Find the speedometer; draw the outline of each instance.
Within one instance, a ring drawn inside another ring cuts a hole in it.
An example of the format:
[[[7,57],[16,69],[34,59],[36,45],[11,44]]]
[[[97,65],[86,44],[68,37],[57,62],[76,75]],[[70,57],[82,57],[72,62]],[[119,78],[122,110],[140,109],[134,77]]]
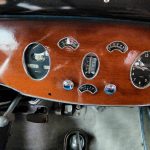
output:
[[[23,63],[25,71],[29,77],[30,76],[32,79],[37,80],[41,80],[45,78],[48,74],[50,70],[51,61],[50,56],[46,47],[39,43],[35,42],[31,43],[25,48],[25,49],[23,57]]]
[[[134,62],[131,67],[130,78],[132,83],[135,87],[140,89],[144,89],[150,86],[150,51],[146,51],[142,53],[141,53],[138,57]]]

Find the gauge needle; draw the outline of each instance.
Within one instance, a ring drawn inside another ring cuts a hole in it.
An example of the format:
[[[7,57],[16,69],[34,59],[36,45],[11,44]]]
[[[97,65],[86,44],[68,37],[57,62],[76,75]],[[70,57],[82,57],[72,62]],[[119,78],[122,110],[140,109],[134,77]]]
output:
[[[139,66],[135,65],[135,68],[143,70],[143,71],[146,70],[150,71],[150,69],[144,66]]]

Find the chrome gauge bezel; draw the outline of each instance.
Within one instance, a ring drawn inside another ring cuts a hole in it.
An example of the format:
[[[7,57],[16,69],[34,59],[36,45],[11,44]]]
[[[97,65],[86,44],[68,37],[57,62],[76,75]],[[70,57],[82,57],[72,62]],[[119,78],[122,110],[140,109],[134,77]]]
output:
[[[93,95],[97,93],[98,91],[97,87],[95,85],[91,84],[87,84],[89,83],[85,84],[82,84],[78,86],[78,89],[79,93],[83,94],[84,93],[88,92],[92,94]],[[90,90],[86,90],[82,92],[80,90],[81,85],[82,86],[86,86],[84,85],[89,85],[94,87],[96,90],[93,94]]]
[[[57,42],[57,46],[61,49],[67,48],[68,47],[74,51],[76,51],[80,46],[80,44],[74,37],[70,36],[66,36],[62,38]],[[60,42],[65,39],[67,38],[72,38],[77,44],[77,46],[78,47],[74,48],[71,46],[66,46],[62,47],[60,46]]]
[[[32,42],[30,43],[24,48],[22,57],[22,61],[23,67],[25,72],[29,78],[35,81],[40,81],[45,79],[48,75],[51,69],[51,58],[48,50],[47,47],[46,47],[42,44],[38,42]],[[41,46],[45,48],[44,49],[48,52],[49,58],[49,65],[50,67],[45,75],[46,76],[41,77],[43,78],[37,79],[34,78],[28,73],[26,64],[25,63],[25,58],[24,60],[25,56],[25,52],[27,49],[31,44],[38,44],[43,45]]]
[[[132,80],[132,76],[131,73],[132,75],[132,70],[133,66],[135,63],[140,57],[142,55],[147,52],[150,52],[150,50],[146,51],[144,51],[137,56],[132,64],[130,68],[130,80],[133,86],[137,88],[138,89],[145,89],[149,87],[150,85],[150,81],[149,84],[145,85],[147,86],[141,87],[136,86]]]
[[[85,79],[90,80],[94,79],[97,75],[99,73],[100,67],[100,59],[96,53],[90,52],[88,53],[86,53],[83,58],[82,60],[81,67],[82,75],[83,75]],[[87,78],[84,73],[83,70],[83,66],[84,60],[86,57],[87,56],[90,54],[92,54],[96,56],[98,61],[98,67],[96,72],[94,76],[90,78]]]
[[[106,48],[109,53],[112,53],[113,51],[111,51],[109,50],[109,45],[110,45],[116,42],[120,42],[120,43],[123,43],[125,47],[125,51],[117,50],[116,51],[119,51],[120,53],[126,53],[128,51],[129,48],[128,48],[128,45],[125,42],[122,41],[119,41],[119,40],[117,41],[117,40],[116,41],[113,41],[106,46]],[[115,50],[114,51],[115,51]]]

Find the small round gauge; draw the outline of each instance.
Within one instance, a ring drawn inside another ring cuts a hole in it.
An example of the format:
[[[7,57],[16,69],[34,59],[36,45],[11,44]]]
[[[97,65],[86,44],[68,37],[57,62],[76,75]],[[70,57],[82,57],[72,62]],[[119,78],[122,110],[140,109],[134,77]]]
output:
[[[150,83],[150,51],[146,51],[142,53],[141,53],[139,57],[135,60],[131,67],[130,78],[132,83],[135,87],[140,89],[144,89],[148,87],[149,87]]]
[[[50,61],[51,59],[46,47],[45,48],[42,44],[35,42],[34,43],[30,43],[25,49],[23,57],[23,62],[24,68],[28,76],[29,75],[32,79],[37,80],[41,80],[45,78],[47,76],[50,69],[50,64],[51,66]]]

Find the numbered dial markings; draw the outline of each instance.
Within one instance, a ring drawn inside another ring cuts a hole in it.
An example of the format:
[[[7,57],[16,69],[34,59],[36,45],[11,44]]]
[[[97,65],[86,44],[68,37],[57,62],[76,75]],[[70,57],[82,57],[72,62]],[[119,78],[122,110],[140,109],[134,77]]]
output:
[[[126,53],[124,52],[128,51],[128,47],[127,44],[123,43],[125,42],[119,41],[114,41],[112,42],[106,47],[109,52],[112,52],[116,50],[121,52],[122,53]]]
[[[100,65],[99,59],[97,55],[93,53],[89,53],[85,55],[82,62],[82,67],[81,65],[82,72],[85,78],[90,80],[94,78],[98,73]]]
[[[35,42],[34,43],[30,43],[25,49],[23,57],[23,62],[24,68],[28,76],[29,75],[32,79],[37,80],[41,80],[45,78],[48,74],[48,73],[50,70],[51,61],[50,56],[46,48],[46,46],[45,48],[42,44]]]
[[[135,61],[132,65],[131,67],[130,78],[132,83],[136,88],[143,89],[149,87],[150,83],[150,51],[146,51],[141,54],[140,55]]]
[[[87,92],[91,92],[89,93],[93,94],[97,93],[98,90],[97,89],[94,85],[90,84],[85,84],[81,85],[78,89],[81,93]]]
[[[64,48],[68,48],[68,47],[74,50],[78,49],[79,45],[78,41],[76,40],[72,37],[66,37],[62,39],[61,39],[57,44],[59,48],[64,49]]]

